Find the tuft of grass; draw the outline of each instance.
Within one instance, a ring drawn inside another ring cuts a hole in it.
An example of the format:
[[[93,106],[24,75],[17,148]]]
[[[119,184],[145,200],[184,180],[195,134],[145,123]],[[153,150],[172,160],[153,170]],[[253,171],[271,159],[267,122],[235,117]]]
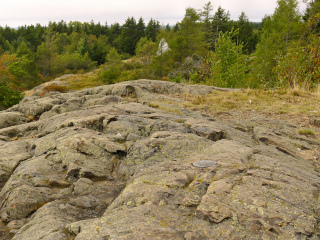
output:
[[[149,102],[148,105],[150,107],[155,108],[159,108],[159,105],[153,102]]]
[[[160,109],[164,110],[165,111],[174,113],[180,115],[185,115],[179,108],[171,106],[164,105],[160,105],[159,108]]]
[[[315,136],[315,132],[313,130],[305,128],[301,129],[299,129],[298,132],[299,135],[311,136]]]
[[[49,86],[45,86],[43,89],[44,92],[51,92],[51,91],[55,92],[59,92],[64,93],[68,91],[68,88],[66,86],[62,85],[47,85]]]

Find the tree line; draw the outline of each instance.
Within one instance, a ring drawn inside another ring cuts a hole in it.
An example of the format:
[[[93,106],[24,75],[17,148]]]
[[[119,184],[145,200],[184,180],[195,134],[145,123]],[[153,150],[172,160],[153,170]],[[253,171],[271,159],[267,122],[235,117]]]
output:
[[[211,84],[222,87],[261,87],[270,88],[287,86],[294,87],[298,85],[308,88],[314,88],[318,83],[320,74],[319,63],[319,20],[320,0],[310,0],[307,4],[307,8],[304,14],[298,12],[298,0],[278,0],[276,9],[272,15],[264,17],[261,23],[251,23],[243,11],[237,20],[231,20],[230,14],[227,10],[220,7],[214,12],[212,2],[207,2],[200,11],[189,6],[186,10],[184,18],[174,26],[166,25],[160,25],[159,21],[152,19],[146,24],[142,17],[137,20],[133,17],[128,17],[124,24],[114,23],[110,25],[101,23],[72,21],[68,23],[62,20],[58,22],[49,22],[48,26],[37,25],[23,26],[16,29],[8,27],[0,27],[0,89],[10,89],[7,95],[3,93],[0,97],[8,99],[19,94],[14,95],[12,91],[19,91],[31,88],[58,75],[83,71],[88,71],[103,65],[101,77],[107,84],[120,80],[143,78],[159,79],[163,78],[178,82],[187,82],[207,84]],[[167,44],[167,50],[162,52],[162,44]],[[130,63],[124,63],[120,60],[133,59]]]

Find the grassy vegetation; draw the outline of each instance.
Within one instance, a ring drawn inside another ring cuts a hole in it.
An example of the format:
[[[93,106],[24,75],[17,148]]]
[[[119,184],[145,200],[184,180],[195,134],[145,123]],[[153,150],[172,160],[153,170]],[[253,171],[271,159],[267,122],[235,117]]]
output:
[[[94,87],[103,85],[102,81],[99,78],[100,73],[101,75],[101,69],[98,69],[92,72],[80,74],[71,75],[67,77],[62,79],[61,81],[66,82],[68,82],[67,90],[80,90],[86,88]]]
[[[227,92],[217,91],[206,96],[199,96],[185,95],[181,98],[185,99],[184,107],[190,108],[194,110],[206,110],[207,112],[216,113],[233,110],[241,111],[242,112],[255,111],[268,114],[287,114],[293,116],[303,115],[314,116],[320,116],[320,95],[316,92],[309,92],[301,90],[288,90],[284,89],[280,90],[259,90],[246,89],[232,92]]]
[[[217,113],[231,111],[250,112],[255,111],[264,114],[286,115],[294,117],[304,116],[313,117],[320,117],[320,90],[314,92],[298,89],[278,89],[274,90],[250,89],[243,89],[238,91],[232,91],[228,92],[222,91],[217,91],[205,96],[197,96],[186,94],[178,97],[185,101],[178,107],[182,107],[194,110],[200,110],[213,115]],[[68,82],[67,90],[76,90],[103,85],[105,84],[101,79],[101,74],[103,71],[103,67],[92,72],[88,73],[71,75],[62,79],[61,81]],[[159,107],[164,104],[172,104],[177,105],[178,103],[163,102],[161,105],[159,102],[153,102],[148,104],[152,107]]]
[[[300,135],[311,136],[315,136],[315,132],[311,129],[302,128],[304,129],[299,129],[298,132]]]

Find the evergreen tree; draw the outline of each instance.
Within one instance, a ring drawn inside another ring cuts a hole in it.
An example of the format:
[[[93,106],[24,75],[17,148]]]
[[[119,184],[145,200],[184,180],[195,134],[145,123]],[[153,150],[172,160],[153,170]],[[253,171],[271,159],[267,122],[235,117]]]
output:
[[[88,37],[86,34],[82,34],[82,36],[79,42],[78,43],[77,51],[83,56],[87,53],[91,52],[90,51],[90,46],[89,42]]]
[[[34,56],[33,52],[32,52],[24,41],[23,40],[17,49],[17,53],[16,51],[17,57],[20,57],[25,56],[29,59],[33,59],[34,57]]]
[[[247,54],[253,53],[255,49],[255,47],[257,43],[257,39],[255,35],[254,34],[252,25],[250,25],[249,20],[245,13],[243,11],[239,17],[238,21],[236,21],[235,26],[239,29],[239,33],[236,37],[238,38],[236,40],[243,44],[243,52]]]
[[[306,7],[305,13],[303,17],[304,22],[305,21],[308,21],[311,17],[317,15],[315,14],[320,14],[320,0],[310,0],[307,4],[307,9]]]
[[[59,67],[58,56],[58,50],[56,45],[55,42],[54,35],[55,37],[55,32],[53,32],[52,27],[48,27],[45,34],[45,40],[39,47],[38,45],[36,56],[37,62],[40,72],[43,76],[48,77],[55,75],[58,71]]]
[[[145,36],[145,31],[146,27],[143,19],[142,18],[141,16],[137,24],[136,29],[137,33],[136,31],[136,39],[140,40],[142,38]]]
[[[3,53],[11,50],[11,46],[8,40],[6,40],[1,34],[0,36],[0,56]]]
[[[125,24],[122,25],[120,39],[119,38],[120,44],[120,48],[122,52],[127,53],[131,55],[134,55],[136,45],[139,39],[137,39],[137,27],[136,20],[132,17],[126,20]]]
[[[239,29],[235,30],[237,31],[231,30],[230,32],[220,33],[217,43],[215,47],[216,51],[215,58],[216,63],[214,69],[214,85],[222,87],[233,87],[231,88],[240,87],[248,87],[244,81],[246,68],[245,64],[246,60],[242,52],[243,46],[242,44],[233,40],[239,33]]]
[[[230,13],[223,9],[221,8],[223,7],[219,6],[213,17],[212,21],[211,32],[210,37],[211,35],[211,41],[209,42],[211,50],[212,49],[214,49],[215,45],[216,44],[220,34],[220,32],[225,32],[231,30],[230,26],[229,25],[230,17]]]
[[[205,52],[206,48],[206,44],[204,36],[200,26],[200,16],[195,9],[191,8],[187,8],[186,11],[185,16],[180,24],[180,28],[178,32],[176,32],[171,42],[170,47],[172,48],[174,56],[176,61],[182,62],[185,57],[190,56],[195,53],[201,55]]]
[[[110,48],[110,46],[108,43],[108,39],[106,36],[102,35],[100,35],[98,39],[95,41],[94,42],[90,52],[89,53],[91,60],[97,62],[99,66],[100,65],[104,63],[105,63],[106,57],[107,54]]]
[[[16,75],[17,76],[18,76],[23,88],[30,89],[38,84],[39,84],[38,69],[36,63],[34,54],[30,49],[25,42],[22,41],[20,45],[17,50],[16,55],[18,57],[19,61],[17,61],[15,65],[12,66],[12,69],[15,69]]]
[[[109,31],[109,36],[108,34],[109,39],[109,43],[113,45],[115,47],[119,47],[114,45],[117,45],[115,44],[115,40],[120,36],[121,32],[121,27],[119,23],[117,22],[113,24],[111,24]]]
[[[160,31],[160,25],[159,21],[153,20],[152,17],[148,24],[145,31],[145,36],[149,39],[151,39],[154,43],[156,40],[157,36]]]
[[[7,26],[5,26],[5,28],[1,30],[0,34],[7,40],[10,42],[8,43],[12,43],[17,37],[16,31]]]
[[[267,86],[271,86],[276,82],[276,77],[273,71],[276,65],[275,57],[281,53],[285,54],[291,43],[292,42],[299,39],[301,35],[302,26],[301,23],[301,18],[300,14],[298,10],[298,0],[278,0],[276,9],[272,16],[264,19],[260,43],[257,45],[255,65],[254,69],[256,72],[256,77],[260,80]]]
[[[186,56],[185,52],[188,47],[186,40],[183,36],[179,34],[175,34],[172,39],[170,43],[170,48],[172,49],[173,53],[172,53],[174,61],[180,63],[182,63],[184,59]]]
[[[203,7],[203,9],[201,13],[201,17],[203,18],[202,23],[203,21],[203,29],[205,40],[208,44],[209,46],[211,41],[212,35],[211,28],[211,24],[213,17],[211,14],[211,12],[213,9],[213,7],[210,1]]]
[[[60,20],[62,21],[59,21],[57,25],[55,30],[59,33],[66,33],[68,32],[68,28],[67,24],[64,20]]]
[[[171,27],[168,23],[165,27],[165,29],[168,33],[169,32],[171,31]]]

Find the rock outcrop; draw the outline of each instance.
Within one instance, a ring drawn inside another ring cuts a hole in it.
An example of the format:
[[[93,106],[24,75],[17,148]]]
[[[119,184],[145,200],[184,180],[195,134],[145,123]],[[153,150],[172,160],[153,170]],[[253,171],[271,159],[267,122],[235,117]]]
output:
[[[215,90],[210,86],[189,86],[160,81],[138,80],[66,93],[58,93],[42,98],[36,96],[26,97],[20,104],[0,113],[0,177],[1,181],[0,202],[0,239],[29,240],[57,240],[152,239],[320,239],[320,201],[319,197],[320,175],[313,163],[301,157],[298,151],[317,149],[319,144],[314,140],[297,134],[295,125],[280,121],[263,119],[220,121],[200,113],[177,107],[173,103],[181,103],[181,98],[174,98],[175,93],[181,95],[185,93],[204,95]],[[161,104],[150,104],[158,99]]]

